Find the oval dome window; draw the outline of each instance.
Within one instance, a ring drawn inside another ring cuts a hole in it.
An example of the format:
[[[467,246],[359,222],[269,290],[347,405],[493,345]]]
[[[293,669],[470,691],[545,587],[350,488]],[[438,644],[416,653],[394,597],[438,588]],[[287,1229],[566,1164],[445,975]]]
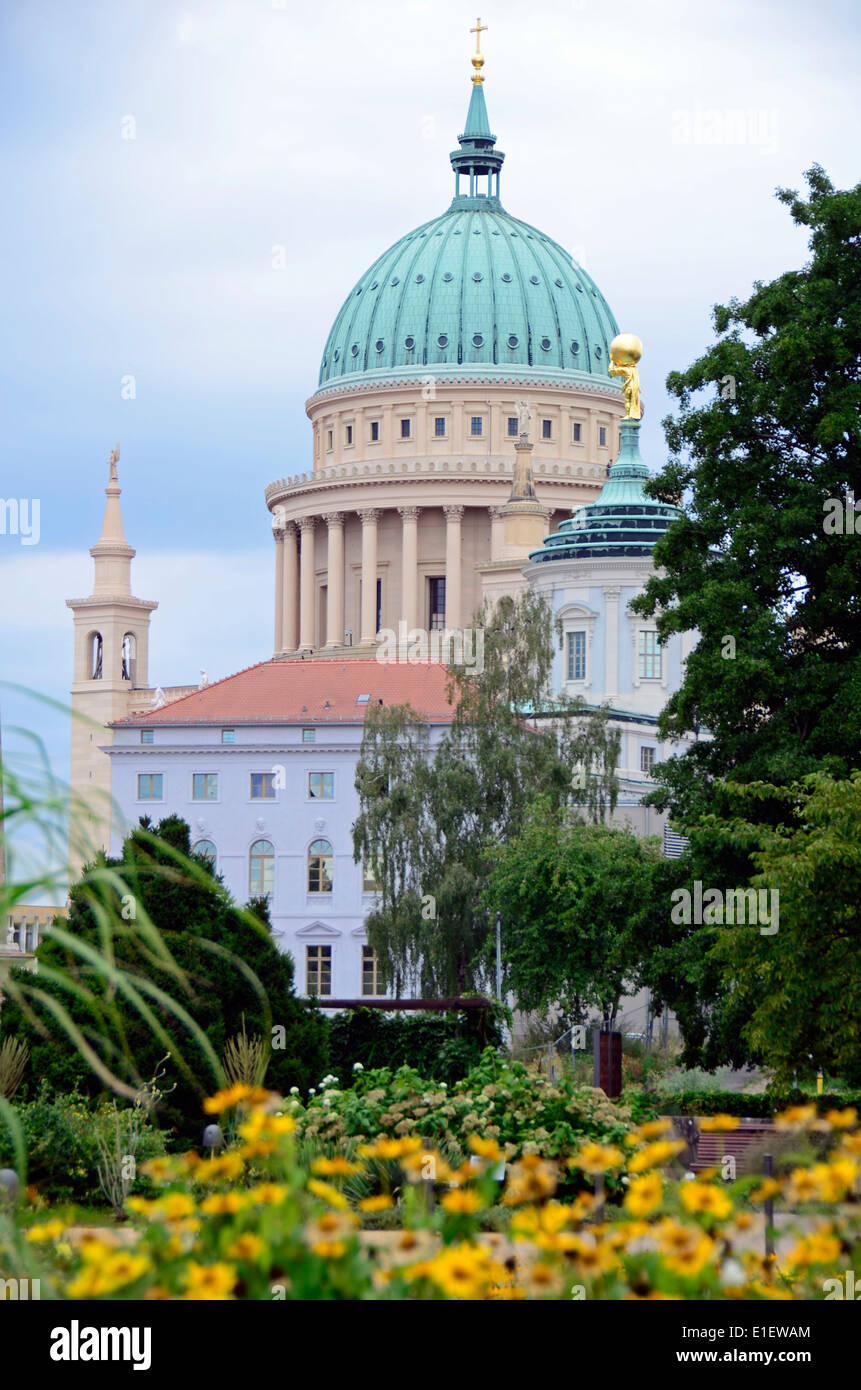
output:
[[[564,287],[563,282],[561,278],[556,278],[555,283],[557,287],[562,288]]]
[[[530,281],[533,285],[537,285],[540,283],[539,278],[535,275],[530,276]]]
[[[443,281],[447,283],[451,281],[453,277],[451,272],[446,272],[443,276]]]
[[[399,283],[399,277],[394,275],[389,284],[393,287],[397,286]]]
[[[473,280],[477,282],[482,281],[483,277],[482,273],[477,271],[473,275]]]
[[[578,341],[574,340],[571,344],[571,350],[574,355],[579,354],[580,346]]]
[[[378,339],[375,344],[375,348],[378,353],[381,353],[384,349],[384,342],[382,339]]]
[[[551,341],[548,337],[544,337],[541,341],[541,348],[545,351],[549,351],[551,347]]]
[[[415,341],[414,337],[408,336],[405,341],[405,346],[408,351],[412,351],[415,346]]]
[[[423,283],[425,278],[423,274],[420,273],[415,276],[416,283],[420,284]]]
[[[516,335],[510,335],[508,339],[508,344],[509,348],[513,349],[517,347],[519,341]]]
[[[339,359],[340,355],[340,350],[336,349],[334,353],[334,360],[336,363]]]
[[[600,359],[602,355],[602,351],[599,345],[594,348],[596,358]]]
[[[440,348],[444,348],[448,346],[449,340],[446,334],[441,334],[438,339],[438,345]]]
[[[506,283],[510,283],[512,279],[511,275],[508,273],[503,273],[501,279]]]
[[[372,291],[377,289],[378,287],[378,281],[374,281],[371,285],[370,288]]]
[[[477,348],[483,347],[484,340],[483,335],[477,333],[473,337],[472,341],[474,346]]]
[[[358,355],[359,351],[359,345],[354,343],[351,348],[351,352],[354,357]]]

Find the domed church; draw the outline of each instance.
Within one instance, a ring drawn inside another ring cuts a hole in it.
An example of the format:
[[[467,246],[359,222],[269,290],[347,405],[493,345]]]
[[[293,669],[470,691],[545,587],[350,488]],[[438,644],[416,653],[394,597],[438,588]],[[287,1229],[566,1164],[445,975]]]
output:
[[[501,190],[504,157],[490,128],[484,92],[483,57],[477,50],[465,128],[452,155],[453,197],[446,211],[402,237],[372,264],[349,292],[325,343],[317,388],[305,406],[312,428],[310,468],[272,483],[265,489],[276,543],[275,655],[369,652],[382,629],[455,630],[467,625],[483,599],[525,587],[521,567],[534,547],[579,505],[595,499],[618,449],[623,392],[608,375],[610,342],[619,331],[612,311],[592,279],[557,241],[504,209]],[[537,499],[512,497],[515,454],[528,401],[531,474]]]

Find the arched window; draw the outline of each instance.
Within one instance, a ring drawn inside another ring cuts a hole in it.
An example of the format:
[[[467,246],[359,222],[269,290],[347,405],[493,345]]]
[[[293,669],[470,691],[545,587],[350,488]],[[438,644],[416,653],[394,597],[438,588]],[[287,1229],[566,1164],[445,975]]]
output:
[[[310,846],[308,854],[308,893],[331,893],[333,889],[333,851],[330,842],[321,839],[313,841]]]
[[[250,893],[253,898],[271,894],[274,890],[274,846],[270,841],[263,839],[257,841],[251,846],[250,857]]]
[[[89,678],[93,680],[101,680],[103,675],[103,643],[101,633],[94,632],[89,635]]]
[[[122,679],[130,681],[133,686],[136,682],[136,636],[128,631],[123,637],[122,652]]]
[[[216,845],[211,840],[203,839],[192,845],[192,853],[205,857],[208,861],[211,869],[215,872],[217,857],[217,852]]]

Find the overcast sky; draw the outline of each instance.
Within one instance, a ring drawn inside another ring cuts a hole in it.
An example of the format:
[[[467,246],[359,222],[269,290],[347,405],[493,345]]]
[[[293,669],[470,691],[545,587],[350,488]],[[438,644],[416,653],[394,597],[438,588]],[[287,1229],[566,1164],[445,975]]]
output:
[[[40,499],[39,545],[0,535],[0,678],[64,699],[72,674],[72,620],[63,600],[89,593],[110,449],[119,440],[126,533],[135,548],[133,591],[160,604],[153,618],[150,679],[166,685],[219,677],[271,654],[273,545],[262,490],[271,479],[310,467],[310,432],[303,404],[314,389],[328,329],[347,293],[383,248],[449,205],[453,184],[448,158],[468,109],[476,0],[243,1],[175,4],[165,0],[7,0],[0,11],[3,317],[0,497]],[[567,246],[600,285],[622,327],[643,339],[644,451],[653,470],[662,464],[666,374],[693,361],[711,340],[710,307],[805,261],[805,239],[772,195],[776,186],[803,187],[802,172],[816,159],[840,187],[857,183],[857,58],[861,10],[853,0],[643,0],[636,7],[579,0],[485,0],[485,90],[492,127],[504,152],[502,204]],[[39,732],[60,775],[66,773],[68,731],[61,713],[0,689],[7,746],[17,723]],[[274,246],[285,247],[287,269],[272,269]],[[133,375],[136,399],[122,399],[122,381]]]

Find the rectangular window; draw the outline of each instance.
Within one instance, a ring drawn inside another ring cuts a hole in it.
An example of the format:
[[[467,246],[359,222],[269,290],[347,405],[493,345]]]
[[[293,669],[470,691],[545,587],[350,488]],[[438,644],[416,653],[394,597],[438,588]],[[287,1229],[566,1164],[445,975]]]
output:
[[[159,801],[163,799],[163,774],[138,774],[138,799],[142,801]]]
[[[141,730],[140,735],[140,740],[141,744],[154,744],[154,730]]]
[[[641,746],[640,753],[640,770],[646,773],[650,773],[655,765],[656,755],[656,751],[655,747],[649,746]]]
[[[309,777],[309,796],[313,799],[334,799],[334,772],[310,772]]]
[[[375,893],[379,891],[379,882],[373,863],[365,863],[363,860],[362,873],[363,877],[362,886],[362,893]]]
[[[440,631],[445,629],[446,599],[446,582],[444,577],[433,577],[428,580],[429,590],[429,621],[428,626],[430,631]]]
[[[302,742],[307,744],[316,742],[316,728],[303,728],[302,733]]]
[[[567,680],[572,681],[584,681],[586,677],[586,631],[573,631],[567,633]]]
[[[347,425],[346,428],[346,441],[345,441],[348,446],[353,444],[353,425]]]
[[[362,996],[383,996],[385,992],[382,983],[381,974],[377,958],[371,946],[363,945],[362,950]]]
[[[327,448],[330,452],[333,447],[333,432],[330,428],[327,433]]]
[[[263,799],[275,799],[276,795],[274,783],[275,774],[271,772],[252,772],[250,776],[250,798],[254,800]]]
[[[411,419],[401,419],[401,439],[409,439],[411,436]]]
[[[581,441],[582,425],[578,422],[573,422],[573,443],[580,443]]]
[[[605,426],[599,426],[599,446],[606,446],[607,442],[607,431]]]
[[[232,744],[236,742],[235,729],[222,729],[221,734],[221,740],[222,744]]]
[[[552,421],[549,419],[542,419],[542,438],[546,440],[552,440]]]
[[[331,978],[332,950],[331,946],[307,946],[306,951],[306,995],[319,997],[331,996]]]
[[[213,801],[218,799],[218,773],[194,773],[192,779],[192,800],[197,801]]]
[[[639,633],[639,679],[661,679],[661,652],[658,641],[658,634],[656,630],[644,630]]]
[[[509,437],[517,437],[519,432],[519,422],[518,417],[508,417],[507,422],[507,432]]]
[[[435,417],[435,437],[440,438],[444,438],[446,434],[446,421],[445,417]]]
[[[483,417],[471,417],[471,435],[474,437],[481,437],[483,433]]]
[[[370,425],[370,438],[371,442],[378,442],[380,438],[380,421],[372,421]]]

